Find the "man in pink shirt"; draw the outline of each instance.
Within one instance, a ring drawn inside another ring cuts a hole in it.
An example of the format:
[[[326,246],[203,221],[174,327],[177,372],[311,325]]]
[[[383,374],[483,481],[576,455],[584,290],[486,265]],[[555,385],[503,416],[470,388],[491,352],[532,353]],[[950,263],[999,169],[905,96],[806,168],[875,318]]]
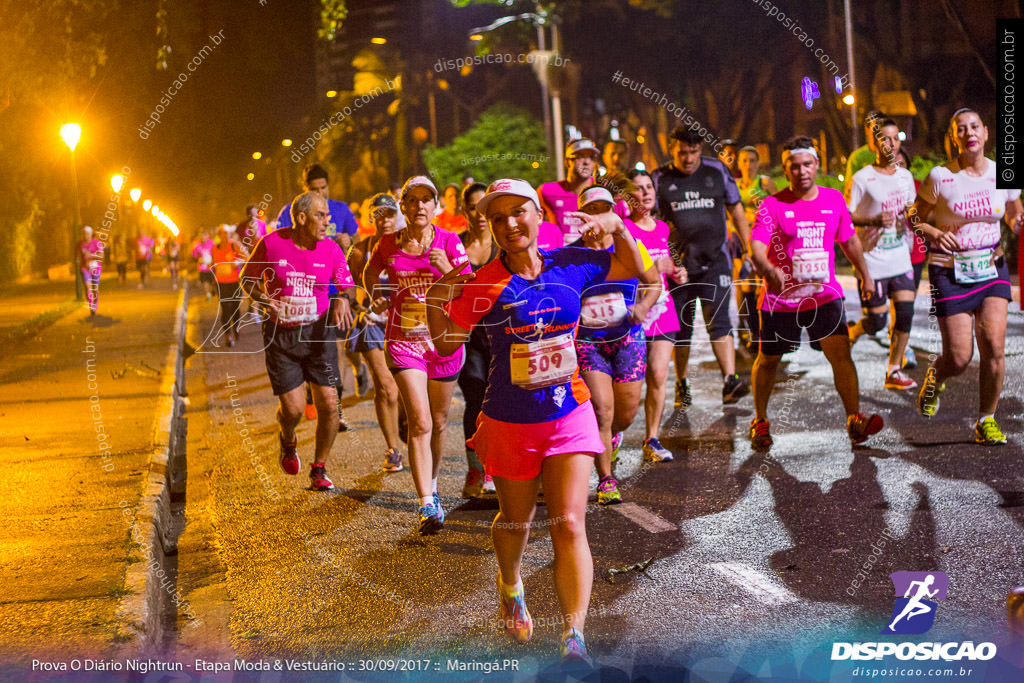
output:
[[[789,188],[764,199],[759,209],[750,238],[753,264],[763,279],[759,294],[760,331],[759,350],[752,373],[755,416],[750,425],[751,442],[755,450],[767,451],[772,444],[767,417],[767,409],[781,356],[799,348],[802,330],[806,329],[812,348],[823,351],[833,370],[835,384],[847,416],[847,431],[852,444],[860,444],[883,427],[882,417],[875,415],[865,416],[859,412],[859,390],[857,373],[851,357],[842,290],[835,277],[834,242],[838,244],[859,274],[862,289],[869,294],[875,288],[867,269],[861,246],[842,194],[837,190],[816,185],[814,181],[819,164],[813,140],[797,136],[785,144],[782,159],[783,169],[789,182]]]
[[[567,172],[566,180],[548,182],[541,185],[537,190],[545,220],[558,225],[564,236],[566,246],[580,239],[581,219],[566,215],[578,211],[578,192],[594,182],[593,178],[600,156],[600,151],[591,139],[583,138],[568,143],[565,154],[565,161]]]
[[[301,470],[295,429],[303,415],[305,404],[304,383],[310,383],[317,411],[315,454],[310,473],[311,489],[328,490],[334,487],[325,470],[325,461],[337,434],[337,408],[338,360],[336,342],[337,329],[347,329],[353,322],[350,301],[356,290],[341,248],[333,240],[326,239],[329,216],[327,201],[317,192],[305,192],[291,203],[292,226],[270,233],[257,243],[241,272],[242,289],[256,302],[263,306],[270,316],[263,326],[265,361],[273,393],[279,398],[278,421],[280,425],[281,465],[286,474],[296,475]],[[332,302],[327,291],[332,283],[342,294]]]

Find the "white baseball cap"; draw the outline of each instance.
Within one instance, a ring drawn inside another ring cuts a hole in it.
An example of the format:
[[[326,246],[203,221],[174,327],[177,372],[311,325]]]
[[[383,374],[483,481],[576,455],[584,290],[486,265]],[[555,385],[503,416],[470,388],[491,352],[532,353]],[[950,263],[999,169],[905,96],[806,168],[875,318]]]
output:
[[[433,182],[427,177],[427,176],[421,175],[410,177],[401,188],[400,197],[402,201],[411,188],[418,186],[424,186],[429,188],[434,196],[435,200],[438,196],[438,192]]]
[[[565,158],[572,158],[577,156],[584,152],[592,152],[595,156],[600,157],[601,152],[592,140],[586,138],[582,138],[571,142],[566,146]]]
[[[540,204],[538,196],[534,188],[527,181],[520,179],[500,179],[493,182],[488,186],[485,196],[478,201],[476,207],[479,212],[486,216],[488,204],[498,197],[507,196],[516,196],[531,200],[539,210]]]
[[[592,185],[579,192],[579,205],[581,209],[585,206],[592,203],[602,201],[606,202],[613,206],[615,203],[614,197],[610,191],[605,187],[598,185]]]

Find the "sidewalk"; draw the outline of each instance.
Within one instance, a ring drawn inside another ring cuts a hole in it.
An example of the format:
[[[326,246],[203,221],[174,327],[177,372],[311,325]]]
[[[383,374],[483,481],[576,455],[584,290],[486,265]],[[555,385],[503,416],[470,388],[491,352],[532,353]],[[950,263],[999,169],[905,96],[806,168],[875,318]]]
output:
[[[4,668],[36,659],[53,661],[70,651],[85,657],[108,657],[135,635],[118,619],[117,608],[129,591],[125,586],[126,566],[143,561],[142,553],[130,543],[129,528],[121,509],[135,510],[145,485],[159,406],[158,396],[178,298],[166,278],[156,277],[146,290],[138,289],[136,280],[122,287],[111,276],[101,282],[99,314],[91,320],[84,303],[74,304],[74,282],[43,282],[7,287],[0,317],[0,465],[5,473],[0,482],[0,574],[0,665]],[[52,322],[9,340],[9,334],[37,316],[54,310],[63,313]]]

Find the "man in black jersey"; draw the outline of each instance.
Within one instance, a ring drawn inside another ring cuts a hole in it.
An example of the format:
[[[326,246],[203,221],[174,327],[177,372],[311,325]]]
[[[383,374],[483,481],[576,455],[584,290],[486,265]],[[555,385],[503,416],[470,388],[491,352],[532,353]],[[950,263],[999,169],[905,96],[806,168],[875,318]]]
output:
[[[656,169],[653,175],[660,215],[671,227],[670,247],[689,275],[687,284],[672,286],[671,295],[681,322],[674,351],[677,378],[675,407],[685,409],[691,404],[691,393],[687,378],[694,314],[698,298],[711,341],[713,351],[723,376],[723,404],[735,403],[749,392],[749,385],[735,373],[735,352],[728,305],[732,297],[732,261],[726,249],[727,232],[726,209],[730,213],[742,240],[745,259],[749,236],[749,229],[737,186],[728,168],[716,158],[702,155],[702,137],[694,130],[679,125],[672,131],[670,149],[674,161]]]

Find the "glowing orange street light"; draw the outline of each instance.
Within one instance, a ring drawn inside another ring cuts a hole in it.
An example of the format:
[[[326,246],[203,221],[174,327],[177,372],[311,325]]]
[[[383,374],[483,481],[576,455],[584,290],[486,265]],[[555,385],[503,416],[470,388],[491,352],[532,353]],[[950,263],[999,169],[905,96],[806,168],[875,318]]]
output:
[[[62,126],[60,130],[60,135],[62,139],[69,148],[72,153],[73,153],[81,137],[81,128],[79,124],[75,123],[67,123]]]

